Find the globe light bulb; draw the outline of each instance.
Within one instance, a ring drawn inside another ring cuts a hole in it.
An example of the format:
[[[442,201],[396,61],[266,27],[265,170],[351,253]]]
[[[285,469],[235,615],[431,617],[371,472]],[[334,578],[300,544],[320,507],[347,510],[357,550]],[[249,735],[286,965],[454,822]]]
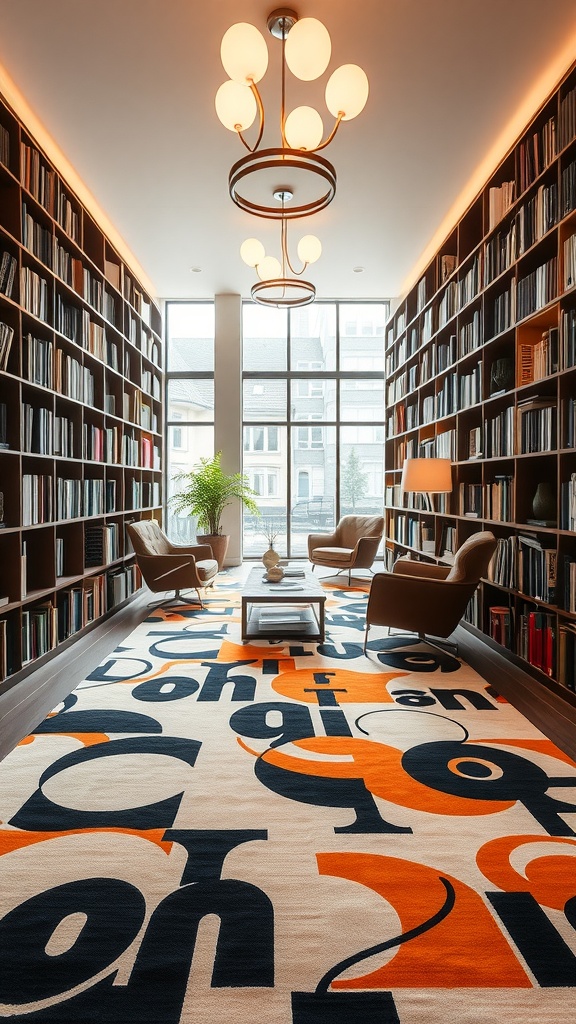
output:
[[[242,131],[251,126],[257,114],[257,105],[252,91],[237,83],[229,80],[221,85],[217,92],[215,99],[216,113],[222,124],[231,131]]]
[[[325,94],[327,107],[334,117],[338,117],[342,113],[342,121],[351,120],[361,112],[365,105],[368,97],[369,85],[366,74],[359,66],[352,64],[347,64],[341,66],[334,71],[327,83]]]
[[[310,81],[319,78],[327,68],[331,55],[331,40],[328,31],[320,21],[314,18],[304,18],[297,21],[288,34],[285,44],[285,57],[287,65],[294,76],[303,81]]]
[[[243,261],[250,267],[255,267],[263,261],[265,257],[265,250],[263,245],[257,238],[248,238],[242,244],[240,250],[240,255]]]
[[[314,108],[307,106],[301,106],[294,109],[287,117],[285,123],[285,135],[288,146],[292,149],[310,152],[316,149],[321,143],[324,131],[321,115]]]
[[[300,240],[297,247],[298,258],[305,264],[313,264],[320,258],[322,251],[322,246],[320,241],[315,235],[305,235]]]
[[[278,259],[267,255],[257,267],[257,273],[260,279],[263,281],[279,279],[281,276],[281,266]]]
[[[268,64],[268,50],[264,38],[257,28],[250,24],[242,22],[231,26],[226,32],[221,43],[221,58],[224,68],[231,79],[240,84],[249,85],[252,80],[255,84],[265,75]]]

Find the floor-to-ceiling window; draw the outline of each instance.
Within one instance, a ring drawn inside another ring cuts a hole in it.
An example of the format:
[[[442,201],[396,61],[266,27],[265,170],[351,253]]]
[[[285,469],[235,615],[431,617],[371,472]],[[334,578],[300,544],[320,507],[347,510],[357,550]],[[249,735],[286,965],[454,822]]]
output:
[[[262,517],[244,516],[244,557],[261,555],[263,547],[263,525],[271,526],[277,534],[276,547],[284,555],[295,557],[306,554],[308,534],[315,529],[331,529],[342,514],[381,512],[383,505],[384,391],[384,326],[388,311],[388,303],[320,303],[287,312],[246,303],[243,308],[243,432],[244,470],[258,496]]]
[[[168,498],[183,486],[173,479],[179,472],[189,472],[201,457],[211,457],[214,449],[214,303],[168,302],[166,308],[166,382],[165,463],[166,469],[165,492]],[[168,502],[165,521],[168,534],[173,541],[181,543],[193,543],[196,535],[196,520],[189,516],[178,516],[173,513]]]
[[[272,526],[277,533],[276,547],[284,555],[306,555],[308,533],[332,528],[343,513],[380,513],[383,506],[384,395],[384,326],[388,313],[388,302],[346,303],[318,302],[299,310],[286,311],[245,303],[242,308],[242,409],[236,440],[242,431],[243,470],[257,496],[262,518],[243,515],[243,556],[260,557],[266,545],[263,526]],[[214,453],[215,400],[214,357],[214,303],[174,301],[166,304],[167,365],[166,382],[166,494],[170,497],[179,487],[173,476],[191,470],[200,458]],[[167,505],[166,528],[172,539],[182,543],[194,540],[196,523],[190,516],[175,516]]]

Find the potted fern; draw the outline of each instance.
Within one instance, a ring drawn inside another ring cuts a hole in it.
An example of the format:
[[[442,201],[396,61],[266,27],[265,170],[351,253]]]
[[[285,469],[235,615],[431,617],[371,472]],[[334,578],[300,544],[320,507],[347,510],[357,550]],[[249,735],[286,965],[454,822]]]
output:
[[[173,481],[184,485],[183,489],[171,497],[170,502],[177,514],[196,515],[198,522],[198,529],[203,532],[197,534],[198,543],[209,543],[220,569],[222,569],[230,537],[222,533],[221,517],[225,508],[235,500],[239,500],[253,514],[260,515],[260,511],[254,500],[256,493],[249,486],[247,477],[240,473],[226,474],[221,467],[221,451],[210,458],[201,458],[191,471],[179,473],[173,477]]]

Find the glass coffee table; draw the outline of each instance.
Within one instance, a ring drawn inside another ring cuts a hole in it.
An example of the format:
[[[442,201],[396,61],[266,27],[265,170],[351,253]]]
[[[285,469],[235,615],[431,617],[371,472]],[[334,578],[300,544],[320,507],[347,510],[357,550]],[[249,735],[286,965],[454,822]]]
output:
[[[241,602],[242,630],[242,641],[258,639],[293,639],[323,642],[325,637],[325,608],[326,592],[310,571],[305,571],[303,576],[286,577],[278,583],[269,583],[265,578],[263,567],[256,566],[251,569],[242,591]]]

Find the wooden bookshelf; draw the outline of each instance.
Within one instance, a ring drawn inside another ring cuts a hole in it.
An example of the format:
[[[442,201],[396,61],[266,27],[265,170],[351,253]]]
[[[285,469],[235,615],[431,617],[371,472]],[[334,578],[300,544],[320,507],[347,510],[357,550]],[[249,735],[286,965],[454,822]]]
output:
[[[576,63],[538,112],[450,234],[411,291],[404,297],[385,329],[387,406],[386,478],[386,556],[388,567],[401,554],[449,562],[455,551],[471,533],[485,528],[494,531],[500,547],[467,615],[473,630],[496,641],[541,681],[576,705],[575,659],[576,630]],[[434,511],[423,507],[418,496],[400,494],[401,469],[405,457],[450,457],[453,462],[453,493],[435,497]]]
[[[162,325],[160,312],[102,231],[8,105],[0,97],[0,496],[0,690],[5,689],[131,597],[142,584],[125,528],[134,518],[161,516]]]

